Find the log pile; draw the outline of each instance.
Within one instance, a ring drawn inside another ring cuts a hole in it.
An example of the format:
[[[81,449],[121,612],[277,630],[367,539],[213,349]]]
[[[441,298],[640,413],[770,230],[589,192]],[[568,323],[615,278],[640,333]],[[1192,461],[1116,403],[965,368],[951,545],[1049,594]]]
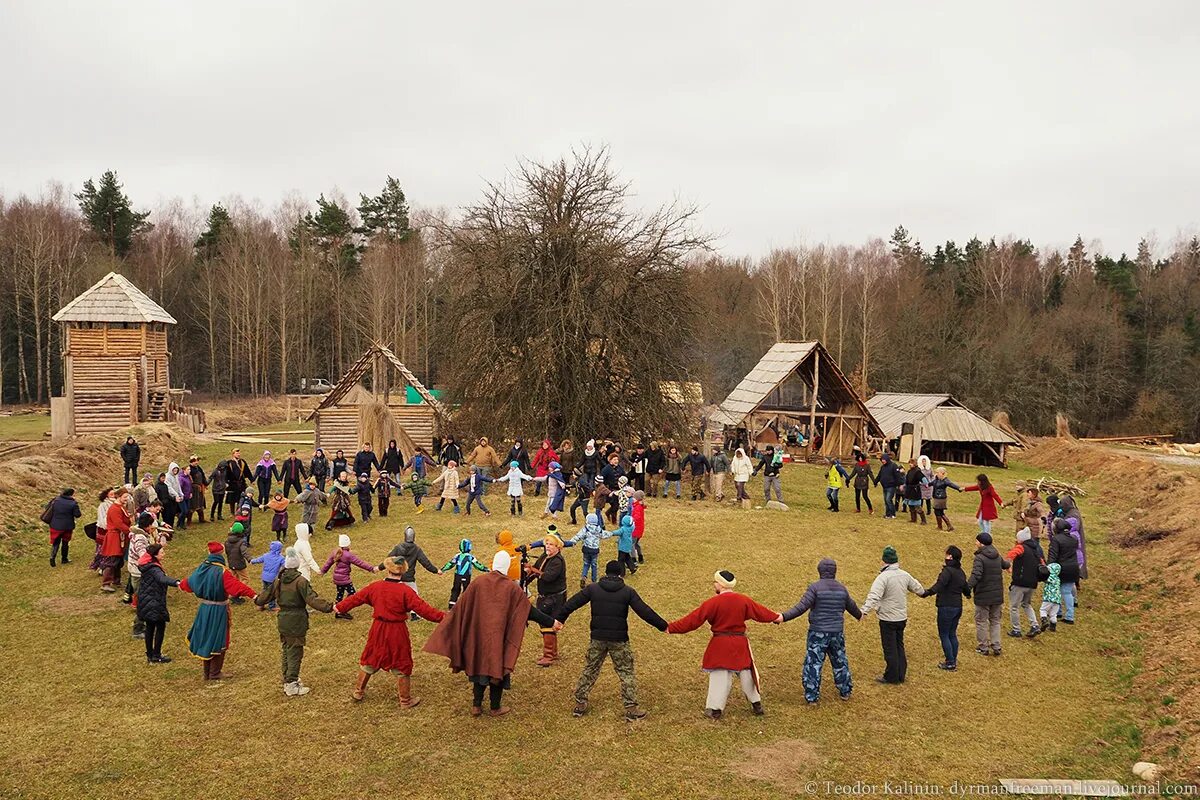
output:
[[[1036,488],[1041,496],[1052,494],[1062,495],[1067,494],[1077,497],[1087,496],[1087,492],[1077,485],[1066,482],[1061,480],[1043,476],[1032,482],[1021,481],[1017,482],[1015,489],[1018,494],[1025,491],[1029,488]]]

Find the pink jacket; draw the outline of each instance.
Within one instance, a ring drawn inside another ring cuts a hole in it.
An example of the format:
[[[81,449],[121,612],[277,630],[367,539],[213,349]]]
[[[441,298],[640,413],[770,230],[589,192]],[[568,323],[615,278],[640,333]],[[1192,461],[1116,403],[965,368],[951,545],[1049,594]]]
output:
[[[322,576],[333,566],[333,581],[335,585],[346,585],[351,583],[351,567],[356,566],[369,572],[375,572],[375,568],[348,549],[338,548],[331,553],[321,571]]]

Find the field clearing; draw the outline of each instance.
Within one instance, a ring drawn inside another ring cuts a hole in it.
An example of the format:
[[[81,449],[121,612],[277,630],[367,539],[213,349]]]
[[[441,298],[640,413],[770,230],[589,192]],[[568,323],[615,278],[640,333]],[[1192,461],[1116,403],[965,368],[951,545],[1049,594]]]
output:
[[[515,711],[505,720],[468,718],[469,687],[437,657],[417,652],[414,686],[422,707],[402,713],[395,702],[394,682],[375,678],[362,705],[352,704],[349,693],[370,619],[362,608],[351,623],[314,615],[303,674],[313,691],[307,698],[287,699],[279,689],[277,636],[273,616],[236,606],[229,682],[206,686],[183,641],[196,601],[173,591],[165,652],[176,659],[171,665],[146,666],[141,642],[129,639],[131,611],[97,590],[98,580],[84,569],[91,542],[79,536],[72,566],[49,571],[38,557],[10,562],[0,600],[6,631],[0,662],[9,690],[0,736],[25,743],[0,755],[0,795],[27,797],[123,797],[134,791],[173,795],[346,797],[405,788],[426,797],[517,796],[534,782],[547,797],[584,797],[601,785],[629,797],[780,797],[792,795],[807,781],[986,782],[1015,775],[1122,779],[1138,754],[1139,734],[1127,695],[1140,658],[1127,596],[1108,577],[1120,573],[1124,558],[1101,543],[1098,509],[1088,503],[1093,578],[1083,590],[1079,625],[1032,641],[1006,641],[1004,658],[987,660],[972,653],[973,627],[964,619],[959,673],[941,673],[932,599],[910,601],[909,680],[903,687],[878,686],[871,679],[882,671],[876,621],[848,625],[848,647],[856,686],[851,703],[838,703],[827,672],[821,705],[806,707],[798,679],[807,621],[751,627],[768,716],[755,719],[736,689],[722,724],[701,719],[706,681],[698,666],[708,635],[667,636],[635,621],[632,626],[641,702],[652,714],[635,725],[622,720],[615,676],[607,667],[592,695],[592,712],[580,721],[569,715],[587,638],[587,609],[572,618],[560,638],[563,661],[546,671],[531,664],[540,650],[537,629],[529,627],[510,699]],[[955,533],[862,515],[825,513],[820,469],[798,465],[784,470],[792,513],[748,512],[660,499],[648,508],[647,566],[630,580],[668,620],[682,615],[708,596],[714,569],[732,568],[746,592],[777,610],[795,603],[826,553],[839,559],[839,575],[861,602],[877,569],[882,545],[896,545],[903,565],[926,584],[934,579],[946,543],[973,550],[972,496],[952,496]],[[411,522],[430,557],[440,565],[466,535],[487,559],[495,532],[508,525],[525,542],[544,530],[534,514],[521,519],[426,513],[416,518],[406,497],[394,501],[392,516],[350,528],[355,550],[370,560],[381,558]],[[167,558],[168,573],[183,578],[226,528],[209,524],[180,533]],[[424,596],[444,608],[451,579],[423,573],[417,578]],[[1021,468],[993,473],[1006,499],[1016,478],[1042,474]],[[269,540],[267,515],[256,515],[252,551],[263,552]],[[322,531],[313,538],[318,560],[333,547],[333,535]],[[418,649],[432,626],[421,621],[411,626]],[[568,568],[577,576],[579,551],[567,550]],[[314,582],[322,596],[333,596],[326,576]],[[971,471],[954,468],[950,477],[965,483]],[[1004,545],[1011,530],[1003,523],[996,541]]]
[[[0,416],[0,442],[27,442],[40,441],[51,431],[51,421],[48,413],[14,413]]]

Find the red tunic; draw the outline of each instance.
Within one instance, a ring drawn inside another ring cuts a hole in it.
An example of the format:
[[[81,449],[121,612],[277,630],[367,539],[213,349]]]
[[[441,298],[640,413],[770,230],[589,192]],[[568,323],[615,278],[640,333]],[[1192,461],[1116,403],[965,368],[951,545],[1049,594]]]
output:
[[[374,582],[334,606],[335,613],[344,613],[364,603],[372,606],[374,619],[359,664],[379,670],[395,670],[405,676],[411,675],[413,667],[410,639],[407,624],[409,612],[413,612],[430,621],[441,622],[446,614],[423,601],[410,587],[397,580],[387,579]]]
[[[963,488],[965,492],[980,492],[980,504],[977,513],[977,517],[986,521],[990,520],[994,520],[998,518],[997,506],[1004,503],[994,488],[990,486],[985,490],[981,489],[978,485],[971,485]]]
[[[130,516],[121,503],[113,503],[109,508],[106,515],[106,521],[107,525],[103,541],[100,545],[100,555],[106,557],[123,556],[125,544],[130,531]]]
[[[710,624],[713,636],[704,654],[702,666],[705,670],[723,669],[737,671],[753,667],[751,651],[746,634],[746,621],[771,622],[778,618],[778,613],[756,602],[747,596],[736,592],[723,592],[707,600],[691,613],[669,624],[667,633],[686,633],[697,629],[706,622]]]

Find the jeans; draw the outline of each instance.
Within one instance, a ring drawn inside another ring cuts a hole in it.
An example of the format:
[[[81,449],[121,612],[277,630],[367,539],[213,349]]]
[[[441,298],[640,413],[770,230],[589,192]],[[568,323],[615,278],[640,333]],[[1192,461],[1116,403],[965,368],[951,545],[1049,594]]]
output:
[[[587,579],[590,573],[592,582],[597,582],[598,566],[598,561],[600,550],[583,547],[582,550],[583,561],[581,578]]]
[[[682,483],[680,479],[675,480],[667,479],[664,483],[663,493],[662,497],[666,498],[670,491],[671,486],[674,485],[676,499],[680,499],[682,491],[681,487]]]
[[[885,663],[884,680],[888,683],[902,683],[905,679],[907,667],[907,662],[904,644],[904,630],[906,626],[906,620],[896,621],[879,620],[881,643]]]
[[[839,503],[838,499],[839,495],[839,488],[828,487],[826,491],[827,498],[830,510],[837,511],[839,510]]]
[[[471,512],[472,503],[478,505],[479,509],[486,514],[490,513],[483,501],[484,494],[480,493],[481,494],[468,494],[466,509],[468,516]]]
[[[582,497],[577,497],[570,507],[570,512],[572,524],[577,524],[576,519],[576,510],[581,508],[585,521],[589,511],[589,507],[590,499],[587,495]]]
[[[1021,587],[1014,585],[1009,590],[1010,606],[1010,619],[1011,629],[1019,631],[1021,627],[1021,611],[1025,610],[1034,629],[1038,626],[1038,618],[1031,603],[1035,592],[1035,587]]]
[[[897,506],[896,501],[897,491],[895,487],[883,487],[883,494],[885,510],[884,518],[894,518],[897,511]]]
[[[1075,613],[1076,583],[1061,583],[1062,611],[1062,619],[1074,622]]]
[[[979,527],[981,533],[987,533],[991,535],[992,521],[983,519],[981,516],[977,516],[977,520]]]
[[[780,479],[778,475],[772,476],[768,476],[764,475],[764,501],[770,501],[773,490],[776,500],[782,503],[783,498]]]
[[[957,634],[957,630],[962,614],[962,607],[937,607],[937,626],[946,664],[956,664],[959,647],[959,642]]]

